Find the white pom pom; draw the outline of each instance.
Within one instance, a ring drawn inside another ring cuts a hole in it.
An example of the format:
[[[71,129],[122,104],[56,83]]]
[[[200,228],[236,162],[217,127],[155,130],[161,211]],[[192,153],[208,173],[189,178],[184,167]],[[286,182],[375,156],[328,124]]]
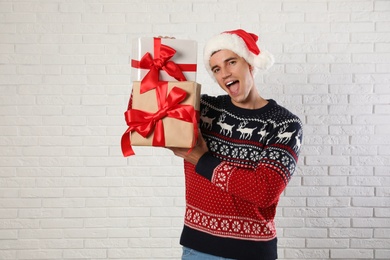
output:
[[[254,66],[262,70],[268,70],[274,63],[274,56],[269,52],[265,50],[262,50],[261,53],[254,58]]]

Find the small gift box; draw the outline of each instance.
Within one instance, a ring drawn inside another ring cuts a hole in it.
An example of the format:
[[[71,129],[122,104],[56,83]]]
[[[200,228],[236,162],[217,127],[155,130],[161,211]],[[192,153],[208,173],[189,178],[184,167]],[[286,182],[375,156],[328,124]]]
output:
[[[197,42],[193,40],[170,39],[162,38],[143,37],[133,40],[133,44],[131,66],[131,77],[132,81],[142,81],[147,74],[154,82],[161,81],[196,81],[197,57]]]
[[[129,127],[122,138],[122,151],[125,156],[133,155],[134,153],[131,148],[132,145],[137,146],[178,147],[185,148],[192,148],[195,144],[197,139],[198,133],[199,109],[200,105],[200,93],[201,85],[192,81],[159,82],[157,88],[140,94],[141,82],[137,81],[133,82],[132,101],[132,106],[129,110],[125,112],[125,119]]]

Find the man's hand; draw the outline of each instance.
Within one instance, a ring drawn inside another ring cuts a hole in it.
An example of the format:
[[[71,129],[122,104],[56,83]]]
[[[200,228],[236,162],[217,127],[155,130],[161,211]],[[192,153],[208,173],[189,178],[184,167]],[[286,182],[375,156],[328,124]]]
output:
[[[185,160],[195,165],[197,164],[200,158],[204,153],[208,152],[208,148],[205,141],[200,133],[198,137],[197,143],[193,149],[192,149],[189,153],[187,148],[181,148],[171,147],[167,149],[170,149],[177,156],[181,157]]]

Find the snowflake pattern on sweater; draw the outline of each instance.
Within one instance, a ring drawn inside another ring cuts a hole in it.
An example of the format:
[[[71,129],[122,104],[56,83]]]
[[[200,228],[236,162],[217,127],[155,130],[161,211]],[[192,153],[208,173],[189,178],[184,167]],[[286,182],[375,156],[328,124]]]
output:
[[[272,100],[268,100],[268,104],[262,108],[253,110],[239,108],[233,105],[227,95],[213,97],[206,95],[202,95],[201,102],[201,116],[200,125],[202,134],[209,148],[209,152],[203,155],[196,166],[185,161],[186,185],[186,202],[185,229],[200,231],[203,235],[212,237],[213,241],[218,241],[218,245],[214,244],[213,248],[197,244],[193,238],[183,232],[181,242],[185,246],[213,254],[219,255],[218,247],[226,247],[226,237],[229,241],[228,245],[234,245],[236,240],[241,240],[240,245],[249,256],[253,247],[248,245],[247,250],[241,241],[254,241],[260,243],[274,239],[276,235],[276,229],[274,223],[276,208],[280,196],[294,173],[302,142],[302,124],[299,118]],[[221,256],[244,259],[243,255],[237,255],[233,253]]]
[[[271,100],[263,113],[258,114],[254,111],[240,109],[246,114],[237,114],[222,107],[225,106],[232,107],[226,96],[221,100],[218,99],[214,100],[209,98],[208,104],[203,95],[201,116],[201,128],[206,140],[212,153],[221,160],[230,162],[236,164],[241,167],[256,168],[261,158],[268,158],[272,160],[277,160],[280,156],[284,166],[291,167],[290,172],[294,172],[295,163],[300,149],[302,137],[301,123],[300,119],[282,107],[277,105],[275,101]],[[227,103],[221,106],[218,102]],[[263,150],[268,146],[269,150]],[[250,118],[248,114],[253,114]],[[290,157],[295,155],[295,159]]]

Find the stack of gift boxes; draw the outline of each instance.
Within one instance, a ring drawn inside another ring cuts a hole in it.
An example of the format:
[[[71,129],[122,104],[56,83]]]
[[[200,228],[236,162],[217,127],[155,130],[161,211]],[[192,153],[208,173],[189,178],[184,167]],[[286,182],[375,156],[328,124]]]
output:
[[[122,137],[121,144],[123,156],[135,155],[132,146],[178,147],[191,149],[196,143],[198,131],[200,92],[201,85],[196,82],[197,56],[197,41],[163,38],[141,37],[133,41],[133,55],[131,62],[132,93],[130,98],[128,110],[124,114],[128,128]]]

